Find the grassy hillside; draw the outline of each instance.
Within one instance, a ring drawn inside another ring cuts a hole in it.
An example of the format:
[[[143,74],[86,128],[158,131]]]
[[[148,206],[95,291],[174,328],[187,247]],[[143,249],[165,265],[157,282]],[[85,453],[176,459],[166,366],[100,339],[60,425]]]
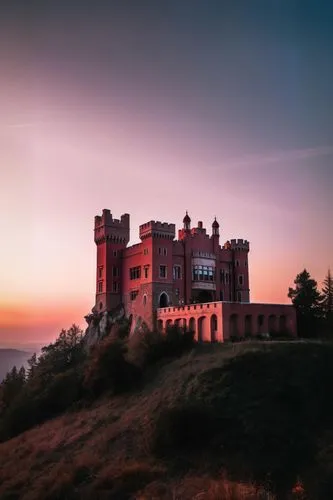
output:
[[[251,343],[199,346],[176,360],[165,361],[146,369],[140,387],[125,395],[105,396],[90,406],[78,408],[18,436],[0,445],[0,498],[28,500],[45,499],[185,499],[296,498],[327,499],[333,497],[333,479],[331,475],[333,442],[333,344],[287,343]],[[298,480],[302,482],[306,495],[296,485]],[[268,496],[263,491],[274,490],[274,496]]]

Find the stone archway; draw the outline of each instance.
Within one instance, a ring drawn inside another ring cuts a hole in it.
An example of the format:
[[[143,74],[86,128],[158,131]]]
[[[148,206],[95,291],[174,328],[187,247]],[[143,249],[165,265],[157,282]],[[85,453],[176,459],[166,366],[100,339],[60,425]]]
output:
[[[168,307],[169,303],[169,298],[166,292],[162,292],[159,298],[159,307],[162,308]]]
[[[165,323],[165,331],[172,326],[172,321],[171,319],[167,319]]]
[[[276,332],[276,319],[277,319],[275,315],[271,314],[268,318],[268,331],[269,333],[273,333]]]
[[[213,314],[210,319],[210,338],[211,342],[217,342],[217,337],[218,321],[217,316],[214,314]]]
[[[279,333],[286,333],[287,331],[287,319],[285,315],[281,315],[279,319]]]
[[[253,332],[252,321],[252,315],[249,315],[249,314],[245,316],[245,337],[249,337],[252,336]]]
[[[205,337],[206,325],[207,320],[206,316],[201,316],[198,320],[198,341],[201,342],[207,340]]]
[[[264,316],[263,314],[259,314],[257,318],[257,334],[260,334],[264,333]]]
[[[194,317],[191,317],[189,321],[188,330],[194,333],[195,337],[196,335],[196,322]]]

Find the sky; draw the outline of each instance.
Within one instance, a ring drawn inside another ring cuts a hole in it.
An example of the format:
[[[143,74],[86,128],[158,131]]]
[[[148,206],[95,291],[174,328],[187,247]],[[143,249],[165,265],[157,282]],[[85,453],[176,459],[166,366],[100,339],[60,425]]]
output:
[[[1,0],[0,15],[0,343],[50,342],[74,321],[85,328],[84,316],[94,305],[96,248],[93,239],[93,218],[107,207],[117,217],[126,212],[131,213],[131,243],[138,242],[138,225],[153,219],[176,223],[179,228],[186,209],[194,222],[202,220],[209,231],[215,214],[220,224],[221,243],[231,238],[249,239],[251,247],[249,258],[251,297],[252,302],[290,303],[287,294],[297,273],[306,267],[320,286],[329,266],[333,267],[332,195],[333,182],[333,3],[319,0],[197,0],[45,1]]]

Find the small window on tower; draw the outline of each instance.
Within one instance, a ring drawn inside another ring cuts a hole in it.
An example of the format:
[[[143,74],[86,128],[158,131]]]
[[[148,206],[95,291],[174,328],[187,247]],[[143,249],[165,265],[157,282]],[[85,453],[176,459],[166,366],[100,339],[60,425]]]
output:
[[[167,254],[167,248],[163,248],[163,255],[166,256]]]
[[[238,279],[239,285],[243,285],[243,275],[239,275]]]
[[[239,260],[236,260],[236,267],[239,267],[240,263]]]
[[[247,260],[244,261],[244,266],[247,267]]]
[[[130,293],[130,297],[131,301],[135,300],[138,295],[139,291],[138,293],[138,290],[132,290]]]
[[[181,279],[181,266],[179,265],[175,265],[173,268],[173,278],[174,280],[178,280]]]
[[[159,277],[162,278],[166,278],[167,276],[167,267],[164,265],[160,265],[159,272]]]
[[[117,257],[118,253],[118,251],[116,250],[113,251],[113,256],[116,257]]]
[[[130,268],[130,278],[131,280],[140,279],[141,277],[141,266],[137,266],[137,267]]]
[[[118,282],[114,282],[113,285],[113,291],[114,293],[118,293],[119,291],[119,284]]]
[[[103,266],[100,266],[98,269],[98,277],[101,278],[103,277]]]
[[[149,270],[149,269],[148,266],[144,267],[144,276],[146,280],[148,278]]]
[[[242,296],[241,292],[237,292],[237,301],[240,302],[242,301]]]
[[[119,276],[119,269],[115,266],[113,266],[112,271],[112,275],[115,277]]]
[[[103,283],[104,282],[100,281],[98,283],[98,293],[102,293],[103,291]]]

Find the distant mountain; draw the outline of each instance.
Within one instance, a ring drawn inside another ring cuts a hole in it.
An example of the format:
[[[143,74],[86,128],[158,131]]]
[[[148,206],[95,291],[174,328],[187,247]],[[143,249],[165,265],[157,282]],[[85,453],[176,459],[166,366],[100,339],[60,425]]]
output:
[[[27,361],[31,356],[31,352],[28,352],[15,349],[0,348],[0,381],[2,381],[8,371],[10,371],[15,365],[18,369],[22,366],[27,366]]]

